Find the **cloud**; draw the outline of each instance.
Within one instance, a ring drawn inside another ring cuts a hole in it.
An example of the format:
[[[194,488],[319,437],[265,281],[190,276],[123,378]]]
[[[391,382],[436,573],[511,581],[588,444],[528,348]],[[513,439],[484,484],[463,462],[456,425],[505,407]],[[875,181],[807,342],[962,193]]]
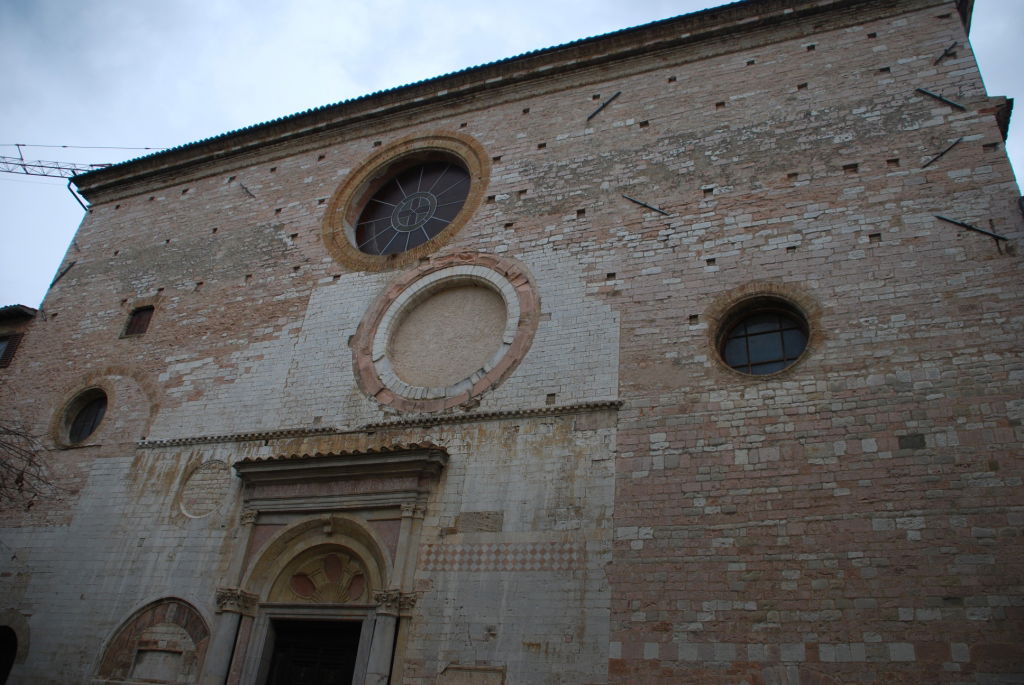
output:
[[[78,145],[175,146],[301,111],[526,52],[703,8],[713,2],[653,0],[630,4],[615,0],[521,0],[418,2],[411,0],[305,0],[296,3],[265,0],[177,0],[163,3],[108,0],[74,3],[63,0],[10,0],[0,4],[0,63],[5,64],[5,97],[0,100],[0,143],[60,143]],[[0,174],[0,304],[19,302],[34,306],[40,301],[81,218],[81,211],[61,181]],[[972,38],[991,93],[1011,96],[1021,89],[1017,28],[1024,25],[1024,4],[977,0]],[[32,158],[111,163],[139,155],[141,151],[32,149]],[[1011,135],[1011,153],[1024,159],[1024,135]],[[12,148],[0,148],[0,155],[16,154]]]

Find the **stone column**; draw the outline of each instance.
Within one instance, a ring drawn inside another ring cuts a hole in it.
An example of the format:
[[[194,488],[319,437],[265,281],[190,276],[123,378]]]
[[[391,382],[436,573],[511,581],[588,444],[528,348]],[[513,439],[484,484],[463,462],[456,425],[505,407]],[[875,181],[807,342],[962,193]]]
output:
[[[236,587],[240,581],[252,536],[252,529],[257,517],[257,511],[250,509],[242,509],[239,517],[241,545],[236,546],[236,552],[230,563],[226,580],[228,587],[217,588],[215,596],[216,606],[216,617],[200,680],[200,685],[221,685],[225,684],[238,633],[240,621],[243,616],[253,617],[258,598]]]
[[[377,604],[375,624],[368,661],[365,685],[388,685],[391,669],[395,633],[399,611],[400,591],[392,589],[374,592],[374,600]]]
[[[204,662],[200,685],[221,685],[225,683],[238,631],[239,624],[243,616],[253,616],[258,598],[237,588],[219,588],[216,592],[217,616]]]
[[[403,563],[400,576],[395,580],[401,589],[393,670],[395,682],[401,682],[404,675],[405,655],[409,638],[409,621],[419,593],[413,591],[420,536],[426,509],[421,503],[407,508],[403,506],[402,531],[406,533],[404,539],[400,537]]]
[[[405,586],[406,569],[410,566],[408,559],[410,542],[413,536],[413,518],[418,505],[411,503],[402,503],[401,508],[401,521],[396,550],[396,558],[389,587],[404,590]]]
[[[409,616],[417,598],[416,593],[403,593],[396,590],[374,592],[374,599],[377,603],[375,625],[368,661],[365,685],[386,685],[391,677],[393,660],[397,666],[401,663],[402,655],[398,654],[395,637],[400,618]],[[399,682],[397,675],[394,682]]]
[[[409,639],[409,620],[420,593],[410,592],[401,594],[399,600],[399,613],[393,667],[394,682],[401,682],[404,675],[404,670],[407,646]]]

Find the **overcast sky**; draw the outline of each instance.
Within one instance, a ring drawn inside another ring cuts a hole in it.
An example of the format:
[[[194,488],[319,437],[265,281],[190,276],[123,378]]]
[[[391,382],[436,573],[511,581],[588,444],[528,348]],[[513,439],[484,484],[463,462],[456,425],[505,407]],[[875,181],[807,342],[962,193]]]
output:
[[[296,0],[292,2],[262,0],[0,0],[0,61],[5,75],[0,115],[0,156],[18,156],[13,144],[143,147],[175,146],[311,108],[532,50],[722,4],[695,0],[490,0]],[[63,180],[0,173],[0,305],[18,303],[38,307],[84,214]],[[1024,0],[976,0],[971,38],[990,95],[1024,96],[1022,41],[1024,34]],[[25,148],[25,158],[98,163],[121,161],[147,153],[141,150]],[[1017,111],[1008,144],[1019,177],[1024,171],[1024,111]]]

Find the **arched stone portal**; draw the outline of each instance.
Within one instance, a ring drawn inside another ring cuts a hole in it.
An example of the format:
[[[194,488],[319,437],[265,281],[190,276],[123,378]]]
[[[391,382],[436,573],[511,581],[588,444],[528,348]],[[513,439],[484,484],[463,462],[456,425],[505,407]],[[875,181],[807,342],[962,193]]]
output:
[[[362,451],[244,460],[233,465],[244,483],[242,523],[248,531],[246,548],[237,560],[239,586],[218,589],[218,642],[231,639],[221,651],[234,654],[230,663],[207,668],[211,683],[225,670],[228,685],[297,685],[328,682],[343,685],[380,685],[402,670],[406,626],[415,602],[412,582],[425,504],[447,461],[447,453],[437,446],[412,444],[383,447]]]
[[[360,546],[346,536],[336,543],[316,544],[295,555],[276,576],[257,615],[254,635],[256,644],[263,644],[256,672],[256,682],[272,685],[318,685],[323,682],[350,685],[354,682],[365,682],[373,636],[377,620],[373,597],[382,580],[382,574],[352,548]]]
[[[240,682],[267,685],[299,685],[329,682],[344,685],[377,681],[372,672],[390,664],[394,638],[394,617],[383,615],[376,599],[386,593],[390,556],[367,523],[347,514],[301,520],[280,533],[263,548],[244,585],[259,600],[253,613],[247,652],[242,666]]]

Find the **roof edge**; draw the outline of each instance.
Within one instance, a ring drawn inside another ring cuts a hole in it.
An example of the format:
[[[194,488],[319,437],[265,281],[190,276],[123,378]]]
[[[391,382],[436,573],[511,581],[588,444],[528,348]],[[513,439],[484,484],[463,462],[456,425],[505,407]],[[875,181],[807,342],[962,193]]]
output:
[[[803,15],[817,14],[855,5],[878,6],[873,0],[741,0],[732,3],[541,49],[323,106],[228,132],[76,176],[72,179],[81,194],[91,201],[116,186],[240,155],[256,149],[417,107],[421,107],[486,90],[519,83],[632,56],[640,52],[666,48],[723,34],[750,30]],[[959,10],[968,12],[974,0],[956,0]],[[944,0],[918,0],[917,5],[938,4]]]
[[[0,306],[0,321],[25,320],[35,318],[39,310],[20,304],[12,304],[14,305]]]

